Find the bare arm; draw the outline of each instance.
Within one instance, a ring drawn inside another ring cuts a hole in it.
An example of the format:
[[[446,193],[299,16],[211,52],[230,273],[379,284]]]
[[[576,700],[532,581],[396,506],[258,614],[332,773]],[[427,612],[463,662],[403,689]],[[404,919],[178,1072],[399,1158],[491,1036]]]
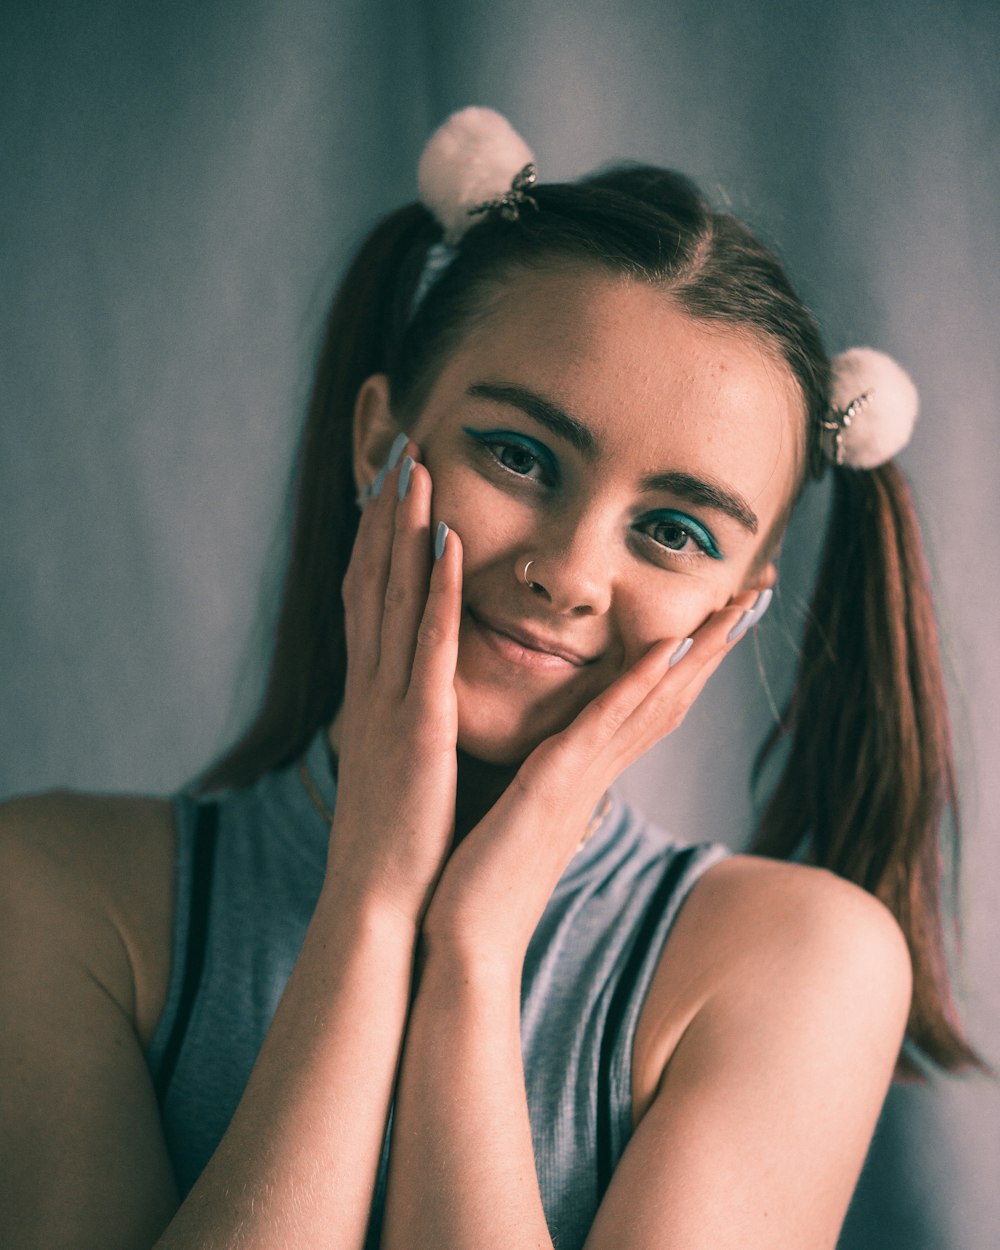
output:
[[[725,933],[742,952],[687,1025],[662,1074],[658,1091],[620,1162],[585,1245],[591,1250],[833,1250],[889,1084],[905,1024],[909,1000],[909,961],[902,935],[882,905],[848,885],[804,868],[755,863],[764,874],[737,879],[729,863],[716,867],[696,889],[701,915],[716,933],[711,954],[700,941],[705,980]],[[429,958],[409,1027],[393,1148],[391,1250],[415,1244],[442,1244],[457,1250],[551,1250],[532,1154],[520,1051],[518,978],[487,959]],[[710,880],[720,870],[730,878],[720,888]]]
[[[15,804],[4,811],[3,905],[0,911],[0,1065],[5,1076],[0,1084],[0,1244],[15,1250],[38,1250],[222,1246],[329,1245],[362,1246],[408,1002],[414,932],[393,908],[335,906],[332,897],[321,899],[293,974],[235,1117],[201,1179],[180,1209],[135,1017],[131,969],[120,931],[82,874],[103,832],[86,826],[98,815],[105,831],[117,808],[62,798]],[[85,856],[53,832],[59,819],[75,821]]]
[[[833,1247],[891,1076],[909,1006],[909,962],[902,934],[881,903],[828,874],[791,865],[742,860],[713,868],[681,913],[671,946],[693,925],[699,938],[686,947],[685,975],[701,984],[700,997],[680,1029],[674,1018],[663,1022],[659,1088],[616,1172],[588,1240],[587,1250],[795,1250]],[[656,718],[693,699],[718,655],[710,638],[701,637],[692,652],[701,674],[681,693],[675,672],[631,712],[613,688],[527,764],[527,784],[510,790],[456,851],[443,874],[425,921],[426,961],[408,1026],[395,1119],[383,1250],[404,1250],[413,1245],[447,1245],[452,1250],[551,1250],[532,1154],[519,1036],[519,979],[527,938],[560,872],[559,851],[573,853],[559,816],[592,799],[587,786],[632,753],[621,737],[638,716]],[[728,634],[726,613],[705,630]],[[640,725],[632,745],[646,741]]]
[[[103,871],[88,872],[94,838],[79,844],[73,828],[57,832],[48,800],[15,806],[7,813],[4,931],[0,938],[0,1061],[5,1102],[0,1117],[0,1159],[7,1191],[0,1206],[0,1242],[14,1250],[98,1247],[109,1249],[311,1246],[358,1250],[364,1240],[410,995],[413,953],[422,914],[449,845],[455,806],[455,663],[460,605],[461,551],[456,539],[430,573],[430,479],[417,464],[406,504],[398,502],[392,473],[382,497],[367,507],[345,589],[350,657],[337,804],[323,889],[296,965],[233,1120],[201,1177],[179,1209],[139,1035],[131,985],[130,935],[143,932],[142,921],[121,925],[110,883],[122,866],[112,854]]]

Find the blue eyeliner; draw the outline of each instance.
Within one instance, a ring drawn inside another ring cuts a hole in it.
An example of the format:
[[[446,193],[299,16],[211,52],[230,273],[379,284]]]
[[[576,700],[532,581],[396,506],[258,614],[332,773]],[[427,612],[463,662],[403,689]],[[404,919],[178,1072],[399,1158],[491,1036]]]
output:
[[[724,558],[711,533],[699,522],[685,513],[670,508],[652,513],[645,514],[641,519],[643,523],[662,521],[675,523],[681,528],[689,532],[702,549],[704,553],[714,559],[719,560]],[[664,547],[668,552],[672,548]]]

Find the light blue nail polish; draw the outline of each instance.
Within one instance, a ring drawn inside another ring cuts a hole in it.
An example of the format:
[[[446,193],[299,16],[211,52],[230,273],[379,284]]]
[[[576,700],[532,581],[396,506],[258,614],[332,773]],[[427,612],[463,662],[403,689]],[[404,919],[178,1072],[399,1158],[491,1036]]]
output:
[[[400,501],[404,500],[408,491],[414,462],[413,458],[408,456],[404,461],[399,475],[398,486],[398,497]]]
[[[689,652],[693,644],[693,638],[689,637],[683,640],[678,646],[670,659],[668,667],[673,667]]]
[[[744,611],[739,619],[731,630],[727,638],[727,643],[731,644],[739,640],[751,625],[753,622],[753,608]]]
[[[392,470],[397,464],[408,441],[408,436],[405,432],[401,432],[395,439],[391,447],[387,462],[387,470]]]
[[[770,588],[765,588],[759,595],[751,610],[752,617],[751,626],[756,626],[767,611],[773,599],[773,590]]]
[[[437,527],[434,552],[436,561],[443,557],[449,528],[442,520]]]
[[[377,474],[371,486],[371,497],[378,497],[381,492],[388,469],[385,465]]]

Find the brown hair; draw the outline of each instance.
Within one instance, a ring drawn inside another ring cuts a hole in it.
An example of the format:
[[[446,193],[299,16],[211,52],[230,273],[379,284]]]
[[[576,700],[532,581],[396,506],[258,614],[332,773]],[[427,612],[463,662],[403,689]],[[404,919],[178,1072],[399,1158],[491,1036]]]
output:
[[[566,262],[586,263],[664,287],[692,317],[755,333],[779,353],[799,383],[807,415],[802,481],[820,470],[819,431],[828,406],[830,364],[813,319],[789,283],[776,257],[733,215],[713,211],[688,178],[659,168],[630,164],[569,184],[544,184],[532,189],[538,211],[524,209],[515,223],[490,214],[466,233],[454,258],[414,312],[412,304],[428,249],[442,233],[425,208],[411,204],[386,217],[367,238],[346,274],[329,314],[295,473],[296,512],[273,654],[261,709],[245,734],[201,779],[202,789],[240,786],[295,760],[340,707],[347,670],[341,585],[358,527],[351,449],[354,402],[362,381],[373,373],[387,373],[395,412],[405,425],[418,412],[449,354],[514,272]],[[941,902],[941,831],[946,807],[955,808],[954,764],[934,620],[919,532],[903,474],[891,464],[865,474],[838,469],[828,543],[812,604],[798,679],[781,724],[763,746],[756,773],[780,741],[789,745],[784,770],[763,812],[752,850],[785,858],[799,853],[873,892],[892,910],[907,937],[914,968],[914,994],[908,1036],[918,1049],[946,1070],[985,1066],[962,1035],[949,994]],[[919,1069],[903,1055],[899,1075],[917,1076]]]

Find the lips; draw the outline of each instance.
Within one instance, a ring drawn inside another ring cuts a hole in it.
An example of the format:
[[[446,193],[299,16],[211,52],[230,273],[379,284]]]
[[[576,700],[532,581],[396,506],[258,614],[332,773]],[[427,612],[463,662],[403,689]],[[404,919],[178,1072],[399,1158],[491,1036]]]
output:
[[[576,667],[582,667],[597,658],[595,654],[587,654],[569,647],[561,640],[556,639],[521,623],[509,622],[499,617],[468,608],[469,615],[480,627],[506,638],[529,651],[558,658]]]

